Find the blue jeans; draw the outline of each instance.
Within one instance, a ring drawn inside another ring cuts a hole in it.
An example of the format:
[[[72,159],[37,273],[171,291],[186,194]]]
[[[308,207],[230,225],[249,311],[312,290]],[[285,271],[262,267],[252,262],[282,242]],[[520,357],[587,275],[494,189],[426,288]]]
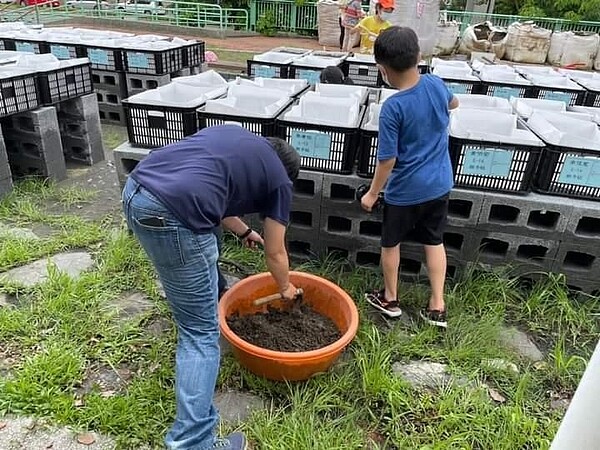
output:
[[[173,450],[197,450],[212,449],[215,437],[214,429],[218,421],[218,413],[213,404],[213,399],[220,361],[219,334],[217,315],[217,264],[218,256],[217,239],[213,233],[197,234],[187,228],[152,194],[130,178],[123,191],[123,207],[129,227],[136,236],[156,269],[165,291],[178,331],[175,390],[176,398],[176,418],[165,439],[166,447]],[[154,217],[164,217],[164,226],[150,226],[143,220]]]

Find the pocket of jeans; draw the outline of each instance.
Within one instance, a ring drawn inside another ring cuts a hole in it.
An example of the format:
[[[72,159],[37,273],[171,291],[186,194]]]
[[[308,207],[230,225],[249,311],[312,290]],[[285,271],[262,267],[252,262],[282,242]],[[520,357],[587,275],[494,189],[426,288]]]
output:
[[[185,262],[182,254],[181,245],[178,227],[171,226],[159,227],[148,226],[140,223],[138,218],[134,218],[134,232],[151,261],[157,266],[168,268],[174,268],[183,266]]]

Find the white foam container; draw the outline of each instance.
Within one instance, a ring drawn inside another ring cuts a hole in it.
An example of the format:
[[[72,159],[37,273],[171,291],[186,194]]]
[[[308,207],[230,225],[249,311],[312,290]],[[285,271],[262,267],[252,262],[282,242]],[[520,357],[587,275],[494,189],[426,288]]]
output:
[[[308,87],[308,81],[301,79],[290,79],[268,78],[257,77],[252,80],[248,80],[239,77],[229,84],[234,85],[243,85],[260,89],[268,89],[281,91],[290,96],[296,95],[304,90]]]
[[[510,103],[507,99],[482,95],[455,94],[455,96],[459,101],[459,110],[469,109],[492,110],[501,113],[513,114],[513,109]]]
[[[300,98],[298,104],[294,105],[289,111],[284,114],[283,119],[290,121],[309,124],[355,128],[359,127],[360,113],[360,103],[358,99],[350,97],[345,98],[341,97],[326,97],[322,96],[317,92],[308,92]]]
[[[558,112],[565,112],[567,107],[566,102],[552,100],[521,98],[512,98],[510,102],[515,112],[521,117],[525,119],[529,118],[535,110],[542,110]]]
[[[145,91],[128,98],[127,103],[135,105],[138,104],[157,106],[189,108],[197,108],[205,104],[207,100],[214,99],[223,95],[227,92],[227,87],[201,86],[195,86],[182,83],[172,83],[155,89]]]
[[[461,139],[516,145],[543,147],[544,143],[532,132],[523,125],[514,114],[505,113],[488,110],[466,109],[457,111],[451,115],[450,122],[450,136]]]
[[[584,116],[575,117],[564,113],[544,111],[534,111],[528,121],[528,126],[547,143],[555,146],[579,149],[600,151],[600,129],[596,123],[590,120],[586,120]]]

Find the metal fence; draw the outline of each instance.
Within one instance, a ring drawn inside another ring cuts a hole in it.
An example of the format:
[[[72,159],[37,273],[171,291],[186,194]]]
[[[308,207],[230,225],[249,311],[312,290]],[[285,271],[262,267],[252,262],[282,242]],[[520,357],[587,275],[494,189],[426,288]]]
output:
[[[81,17],[88,18],[114,19],[170,25],[182,27],[239,30],[249,30],[249,15],[247,10],[234,8],[224,8],[217,4],[199,3],[176,0],[166,3],[165,6],[160,6],[156,3],[133,0],[116,4],[108,4],[104,1],[96,0],[95,4],[89,2],[78,4],[64,4],[56,7],[51,5],[23,7],[11,12],[15,20],[19,16],[32,22],[45,23],[56,20]]]

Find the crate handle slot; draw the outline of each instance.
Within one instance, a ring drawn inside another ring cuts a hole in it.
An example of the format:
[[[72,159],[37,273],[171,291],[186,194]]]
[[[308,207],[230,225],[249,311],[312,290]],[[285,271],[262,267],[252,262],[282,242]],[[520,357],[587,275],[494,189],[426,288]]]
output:
[[[167,129],[167,121],[165,113],[160,111],[148,111],[148,126],[152,128]]]

